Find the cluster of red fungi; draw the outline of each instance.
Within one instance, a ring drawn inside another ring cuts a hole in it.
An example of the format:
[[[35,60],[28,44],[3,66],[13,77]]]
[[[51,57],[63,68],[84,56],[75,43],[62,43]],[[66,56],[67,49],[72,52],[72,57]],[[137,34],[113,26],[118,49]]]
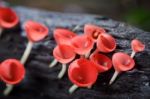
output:
[[[113,76],[109,83],[110,84],[114,81],[118,74],[122,73],[120,72],[131,70],[135,65],[134,59],[135,53],[140,52],[144,50],[145,46],[142,42],[136,39],[132,40],[131,43],[132,52],[131,55],[129,55],[123,52],[117,52],[112,55],[112,59],[105,54],[115,51],[117,44],[116,46],[116,41],[114,37],[108,33],[106,33],[105,29],[102,28],[98,26],[91,24],[85,24],[84,29],[84,33],[82,34],[77,35],[77,34],[67,29],[59,28],[55,29],[53,35],[54,33],[54,37],[57,44],[53,51],[53,55],[55,59],[50,63],[49,67],[51,67],[55,66],[58,62],[62,63],[62,69],[59,74],[57,78],[62,78],[66,70],[67,66],[67,64],[69,64],[68,69],[68,76],[73,85],[69,90],[69,93],[72,93],[76,88],[80,87],[84,87],[91,88],[94,83],[96,82],[98,75],[109,70],[114,66],[115,72]],[[24,28],[26,32],[27,37],[29,41],[22,57],[20,60],[14,59],[7,59],[0,63],[0,79],[6,83],[7,87],[4,91],[4,95],[8,95],[12,89],[14,84],[17,84],[22,81],[25,75],[25,70],[24,65],[29,55],[32,48],[33,44],[44,39],[48,34],[48,28],[44,25],[40,23],[30,20],[24,23]],[[2,30],[12,28],[18,24],[19,20],[19,19],[15,12],[10,8],[6,7],[0,7],[0,34],[2,34]]]

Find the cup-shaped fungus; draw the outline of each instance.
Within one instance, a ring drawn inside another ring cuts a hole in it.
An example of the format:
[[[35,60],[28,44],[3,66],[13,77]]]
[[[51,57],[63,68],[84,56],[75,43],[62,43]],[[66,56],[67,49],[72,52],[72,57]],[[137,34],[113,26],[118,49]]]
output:
[[[66,64],[72,61],[75,57],[75,53],[72,47],[66,44],[59,44],[54,48],[53,53],[53,55],[55,59],[55,61],[57,61],[61,63],[62,63],[62,68],[59,74],[58,75],[59,80],[61,78],[62,78],[66,71]]]
[[[19,20],[18,16],[17,15],[11,8],[5,7],[0,7],[0,36],[2,34],[2,30],[4,29],[8,29],[13,27],[18,24]]]
[[[115,70],[115,72],[109,83],[110,84],[112,84],[118,75],[120,73],[124,71],[126,71],[130,70],[135,66],[135,62],[134,62],[133,58],[132,58],[127,54],[122,52],[118,52],[114,54],[112,58],[112,62]]]
[[[67,29],[57,28],[59,29],[55,29],[54,32],[54,37],[57,44],[62,44],[71,45],[71,42],[70,42],[72,38],[73,38],[78,35],[75,34],[75,33]],[[57,63],[58,61],[55,59],[54,59],[49,66],[50,67],[54,67]]]
[[[106,32],[103,28],[92,24],[85,24],[84,29],[84,33],[90,37],[92,38],[93,41],[94,39],[95,43],[99,35]]]
[[[58,28],[60,29],[55,29],[54,32],[54,37],[57,44],[66,44],[70,45],[70,40],[76,36],[78,36],[73,32],[69,30],[65,29]]]
[[[21,62],[15,59],[8,59],[4,61],[0,64],[0,79],[6,83],[7,87],[4,91],[4,95],[8,95],[11,91],[13,87],[13,85],[20,83],[23,79],[25,75],[25,70],[24,66],[20,63]]]
[[[77,59],[74,61],[69,65],[68,74],[69,78],[74,85],[71,86],[69,90],[69,93],[73,93],[78,87],[87,87],[91,86],[96,82],[98,74],[98,72],[96,66],[93,64],[94,63],[86,59],[82,58],[79,59]]]
[[[133,41],[132,39],[131,46],[132,50],[131,57],[133,58],[137,52],[141,52],[145,49],[145,45],[139,40],[135,39]]]
[[[90,52],[92,49],[94,45],[94,43],[92,39],[86,35],[79,35],[75,37],[71,40],[71,44],[73,48],[76,53],[82,56],[85,55],[83,56],[88,57]]]
[[[101,34],[100,34],[97,40],[97,50],[102,51],[100,52],[108,53],[114,51],[116,47],[116,42],[114,38],[109,34],[105,33]]]
[[[112,65],[112,62],[110,58],[105,55],[98,53],[93,53],[92,55],[91,53],[90,60],[96,65],[99,72],[100,73],[107,71],[110,69],[111,69]]]
[[[33,44],[34,43],[40,41],[46,37],[47,35],[48,37],[48,28],[44,25],[40,23],[34,21],[28,20],[30,21],[27,21],[24,25],[25,30],[29,41],[26,48],[24,53],[21,59],[21,63],[23,63],[23,65],[26,61],[31,51]]]

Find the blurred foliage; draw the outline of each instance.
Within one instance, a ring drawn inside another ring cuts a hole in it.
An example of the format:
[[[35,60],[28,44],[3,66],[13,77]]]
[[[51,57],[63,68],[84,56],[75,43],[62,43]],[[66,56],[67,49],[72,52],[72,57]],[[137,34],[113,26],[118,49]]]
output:
[[[49,10],[53,11],[77,13],[84,13],[97,14],[107,16],[116,20],[122,21],[126,21],[128,23],[143,29],[147,31],[150,31],[150,10],[147,9],[150,9],[150,0],[4,0],[6,1],[10,4],[14,6],[19,5],[23,6],[32,7]]]
[[[140,8],[136,8],[138,9],[134,9],[126,13],[125,17],[124,17],[126,21],[130,24],[131,24],[135,25],[145,30],[150,31],[150,11],[149,11],[146,9]]]

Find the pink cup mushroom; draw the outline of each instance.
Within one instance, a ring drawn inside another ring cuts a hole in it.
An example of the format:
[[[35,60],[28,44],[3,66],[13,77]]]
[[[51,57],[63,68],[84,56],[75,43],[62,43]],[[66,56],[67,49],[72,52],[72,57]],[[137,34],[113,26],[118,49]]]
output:
[[[101,52],[108,53],[114,51],[116,48],[116,42],[114,38],[109,34],[105,33],[101,33],[103,34],[100,34],[97,40],[97,50]]]
[[[94,63],[86,59],[82,58],[81,58],[79,59],[78,59],[74,61],[69,65],[68,74],[69,78],[74,85],[71,86],[69,90],[69,92],[70,94],[74,92],[78,87],[88,87],[93,85],[96,81],[98,76],[98,72],[96,66],[93,64]]]
[[[2,30],[4,29],[8,29],[13,27],[18,24],[19,20],[18,16],[16,14],[11,8],[5,7],[0,7],[0,36],[2,34]]]
[[[78,36],[73,32],[69,30],[65,29],[58,28],[60,29],[55,29],[54,32],[54,37],[57,44],[64,44],[71,45],[70,40],[71,42],[71,39],[75,37],[76,36]],[[58,61],[54,59],[49,66],[50,67],[54,67],[57,63]]]
[[[112,62],[110,58],[102,54],[98,53],[93,53],[92,55],[91,53],[90,59],[97,67],[97,68],[100,74],[101,73],[107,71],[110,69],[111,69],[112,65]]]
[[[144,50],[145,49],[145,45],[140,41],[136,39],[134,39],[133,41],[132,39],[131,46],[132,50],[131,57],[133,58],[137,52],[140,52]]]
[[[58,28],[60,29],[55,29],[54,32],[54,36],[55,40],[57,43],[58,44],[66,44],[70,45],[70,40],[76,36],[78,36],[73,32],[69,30],[65,29]]]
[[[99,35],[106,32],[103,28],[92,24],[85,24],[84,29],[84,33],[90,37],[93,39],[91,40],[94,40],[96,42]]]
[[[72,61],[75,57],[75,53],[72,47],[68,45],[64,44],[59,44],[54,48],[53,53],[54,58],[55,56],[55,61],[57,61],[61,63],[62,63],[62,68],[59,74],[58,73],[58,78],[61,79],[65,73],[66,71],[66,64]]]
[[[26,31],[29,42],[28,43],[24,53],[21,59],[21,63],[24,64],[26,61],[31,51],[33,44],[34,43],[35,43],[42,40],[43,39],[47,36],[48,36],[48,28],[44,25],[40,23],[38,23],[34,21],[29,20],[29,21],[26,22],[24,26],[25,30]]]
[[[13,85],[17,84],[21,82],[25,75],[25,70],[24,66],[20,63],[21,62],[15,59],[8,59],[4,61],[0,64],[0,79],[6,83],[7,87],[4,91],[4,95],[8,95],[11,91],[13,89]]]
[[[115,80],[117,78],[118,74],[124,71],[126,71],[130,70],[135,66],[135,62],[134,61],[129,55],[122,52],[118,52],[114,54],[112,58],[112,62],[115,70],[115,72],[109,83],[110,84],[112,84]]]
[[[82,56],[85,56],[87,59],[89,55],[91,50],[92,50],[92,49],[94,45],[94,43],[92,39],[86,35],[79,35],[75,37],[71,40],[71,44],[74,49],[74,51],[78,54]]]

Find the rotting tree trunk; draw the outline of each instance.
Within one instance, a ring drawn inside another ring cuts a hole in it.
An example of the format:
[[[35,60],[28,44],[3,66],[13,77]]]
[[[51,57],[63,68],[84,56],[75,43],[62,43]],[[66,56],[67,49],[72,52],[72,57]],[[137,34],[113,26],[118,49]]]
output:
[[[0,99],[150,99],[150,40],[150,33],[141,30],[121,22],[118,22],[102,16],[89,15],[71,14],[67,14],[51,12],[41,11],[33,9],[29,9],[21,7],[17,7],[13,9],[15,9],[20,17],[21,21],[17,28],[10,30],[5,31],[1,37],[0,42],[0,61],[9,58],[15,58],[20,59],[23,52],[27,43],[27,39],[23,30],[23,24],[26,20],[31,19],[45,24],[50,28],[49,36],[43,41],[39,43],[35,44],[26,64],[25,65],[27,71],[26,76],[23,82],[18,85],[16,85],[10,95],[10,96],[5,97],[1,94],[5,87],[4,83],[0,82]],[[98,79],[96,83],[92,89],[85,89],[81,88],[71,95],[69,95],[68,90],[72,84],[68,79],[67,73],[62,80],[57,79],[57,75],[61,67],[60,65],[53,68],[48,68],[49,63],[53,59],[52,52],[55,46],[55,42],[53,37],[52,32],[56,27],[61,27],[65,28],[72,29],[77,25],[82,26],[75,32],[79,33],[83,33],[83,26],[87,23],[92,23],[100,26],[104,28],[109,33],[116,38],[117,42],[117,48],[116,52],[121,51],[126,52],[130,54],[131,50],[130,43],[132,39],[136,38],[140,40],[145,43],[146,48],[144,52],[137,53],[135,57],[136,65],[134,69],[130,71],[121,74],[118,78],[113,84],[109,86],[108,83],[114,71],[113,69],[109,71],[99,75]]]

